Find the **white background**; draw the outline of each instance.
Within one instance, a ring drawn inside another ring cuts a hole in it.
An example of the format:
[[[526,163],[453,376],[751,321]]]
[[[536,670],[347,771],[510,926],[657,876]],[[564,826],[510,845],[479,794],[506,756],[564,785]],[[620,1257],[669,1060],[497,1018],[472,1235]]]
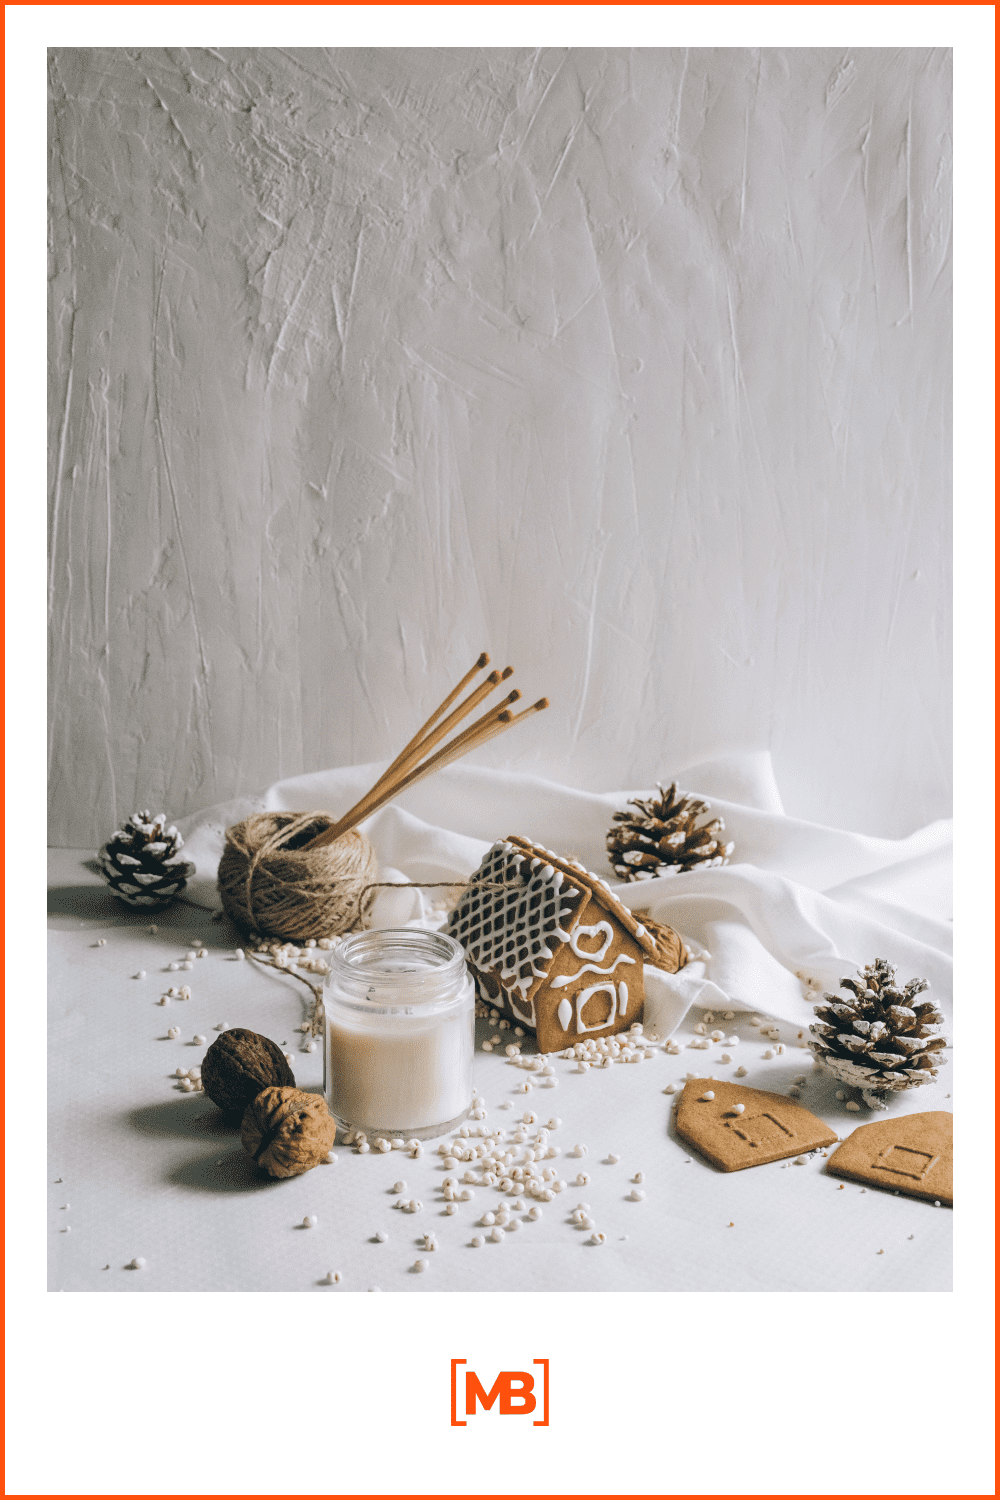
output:
[[[976,1371],[978,1336],[990,1315],[981,1293],[983,1227],[968,1207],[959,1291],[946,1300],[810,1298],[673,1299],[638,1309],[630,1298],[495,1305],[411,1299],[405,1306],[346,1302],[322,1310],[337,1328],[304,1323],[298,1300],[268,1299],[269,1352],[262,1356],[260,1299],[175,1297],[130,1303],[128,1329],[118,1324],[116,1306],[38,1295],[41,1262],[29,1223],[35,1185],[13,1173],[18,1197],[10,1267],[19,1310],[16,1424],[27,1440],[15,1451],[10,1488],[29,1492],[133,1492],[142,1488],[175,1492],[465,1491],[664,1490],[698,1492],[964,1492],[989,1488],[981,1443],[989,1424],[975,1396],[982,1384],[952,1379],[955,1369]],[[993,139],[989,115],[978,112],[991,95],[992,16],[975,7],[836,9],[832,27],[823,8],[783,8],[772,31],[765,12],[726,8],[726,43],[841,46],[847,29],[864,45],[957,45],[957,113],[966,144],[964,223],[971,242],[974,187],[992,175],[974,143]],[[504,1364],[558,1349],[573,1395],[545,1447],[534,1433],[498,1441],[484,1424],[454,1439],[439,1415],[460,1318],[462,1331],[477,1327],[475,1360]],[[40,45],[119,45],[126,10],[116,9],[104,34],[95,11],[13,7],[28,94],[12,100],[25,131],[10,188],[26,217],[22,285],[31,285],[44,258],[44,141],[31,124],[42,127]],[[878,1422],[843,1441],[842,1403],[856,1413],[862,1395],[890,1420],[899,1388],[897,1355],[873,1356],[868,1330],[876,1309],[903,1329],[921,1328],[918,1346],[943,1435],[930,1454],[884,1444]],[[974,497],[989,490],[967,422],[982,417],[983,388],[975,382],[963,389],[959,479],[965,540],[982,519]],[[579,37],[594,45],[703,43],[713,19],[704,10],[683,23],[690,34],[649,37],[650,15],[639,16],[642,36],[621,35],[631,16],[614,15],[614,36]],[[35,704],[42,668],[40,630],[14,665],[12,685],[22,715]],[[19,362],[42,446],[40,316]],[[231,44],[316,43],[317,18],[296,38],[290,9],[282,13],[280,37],[266,34],[267,12],[254,14],[254,35],[234,37]],[[41,586],[40,512],[14,512],[14,540]],[[992,322],[981,289],[992,282],[988,263],[966,278],[965,337]],[[966,544],[964,659],[976,648],[968,610],[982,598],[984,578]],[[803,1371],[815,1396],[778,1414],[765,1393],[800,1386]],[[22,717],[27,785],[38,775],[40,738],[30,715]],[[136,10],[129,17],[130,40],[162,46],[165,31]],[[245,1371],[261,1366],[269,1383],[270,1405],[247,1400]],[[608,1409],[615,1440],[596,1443],[593,1415]],[[40,623],[42,587],[24,605],[26,620]],[[50,1462],[57,1424],[66,1466]],[[446,42],[453,44],[460,11],[449,10]],[[253,1451],[233,1442],[233,1431],[256,1435]],[[557,12],[550,41],[560,44],[566,21]],[[430,22],[422,16],[416,43],[427,44]],[[964,770],[983,773],[965,745]],[[742,1378],[738,1403],[730,1398],[734,1373]],[[974,810],[966,778],[962,811]],[[396,15],[392,37],[407,40]],[[550,1349],[533,1348],[543,1331]],[[980,232],[989,236],[988,203]]]
[[[641,38],[658,46],[320,47],[276,26],[279,45],[106,47],[54,48],[50,63],[52,150],[50,447],[50,844],[96,848],[129,811],[156,804],[175,818],[297,773],[391,757],[484,647],[549,714],[483,752],[486,761],[591,789],[645,785],[726,751],[770,749],[788,812],[815,821],[898,837],[950,812],[951,59],[946,46],[738,46],[703,22],[703,46],[683,46],[667,14]]]

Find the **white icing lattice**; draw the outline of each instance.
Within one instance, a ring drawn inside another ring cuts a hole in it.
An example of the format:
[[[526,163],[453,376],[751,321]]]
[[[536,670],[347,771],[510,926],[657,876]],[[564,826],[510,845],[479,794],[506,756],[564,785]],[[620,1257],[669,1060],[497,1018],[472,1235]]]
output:
[[[494,844],[473,876],[456,909],[452,911],[443,930],[463,946],[470,962],[482,973],[498,972],[513,1009],[526,1024],[535,1025],[534,1005],[527,995],[538,980],[546,977],[556,944],[570,941],[570,933],[563,925],[573,912],[581,896],[581,890],[569,882],[563,872],[537,857],[527,856],[506,840]]]

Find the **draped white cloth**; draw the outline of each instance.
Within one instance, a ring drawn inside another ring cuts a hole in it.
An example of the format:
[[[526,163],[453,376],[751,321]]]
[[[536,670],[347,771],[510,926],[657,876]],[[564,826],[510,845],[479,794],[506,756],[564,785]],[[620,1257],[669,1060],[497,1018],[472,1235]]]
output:
[[[835,991],[841,978],[878,957],[897,965],[902,979],[922,976],[951,1020],[951,822],[938,821],[898,841],[815,825],[784,815],[769,755],[743,754],[690,768],[676,777],[682,789],[706,797],[735,846],[730,864],[647,881],[615,884],[604,842],[614,812],[652,788],[593,793],[520,774],[456,764],[432,776],[361,824],[379,857],[381,880],[434,882],[467,879],[496,839],[518,833],[561,855],[572,856],[606,880],[627,906],[642,909],[681,932],[696,956],[687,967],[649,997],[664,1035],[670,1032],[692,1003],[754,1011],[804,1027],[814,1016],[799,976],[811,977]],[[220,906],[215,879],[226,826],[258,810],[344,812],[371,786],[384,767],[376,764],[323,771],[281,781],[257,795],[212,807],[181,822],[186,855],[198,868],[186,895],[209,909]],[[373,915],[377,926],[438,925],[443,917],[440,890],[380,892]]]

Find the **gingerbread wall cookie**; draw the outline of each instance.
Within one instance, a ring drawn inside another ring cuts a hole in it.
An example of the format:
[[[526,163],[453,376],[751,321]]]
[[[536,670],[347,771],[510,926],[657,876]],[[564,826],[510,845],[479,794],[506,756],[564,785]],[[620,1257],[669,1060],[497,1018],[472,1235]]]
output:
[[[837,1142],[837,1135],[807,1109],[782,1095],[709,1079],[688,1081],[680,1098],[675,1121],[678,1134],[721,1171],[734,1171],[791,1157]]]
[[[857,1128],[831,1157],[826,1171],[841,1177],[950,1206],[953,1202],[953,1153],[952,1114],[943,1111],[922,1113],[874,1122]]]

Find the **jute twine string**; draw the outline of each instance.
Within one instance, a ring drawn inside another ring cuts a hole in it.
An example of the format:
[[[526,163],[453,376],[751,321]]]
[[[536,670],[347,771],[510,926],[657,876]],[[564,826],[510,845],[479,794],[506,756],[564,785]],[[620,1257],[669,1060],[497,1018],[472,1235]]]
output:
[[[296,941],[312,937],[339,935],[364,916],[364,891],[378,870],[373,847],[360,831],[352,829],[332,843],[310,851],[299,848],[336,821],[324,813],[256,813],[226,830],[226,842],[218,870],[219,893],[226,912],[241,928]]]
[[[319,1036],[323,1025],[323,989],[321,983],[316,983],[295,970],[291,961],[279,963],[271,949],[278,945],[271,944],[269,948],[247,948],[248,956],[263,967],[269,968],[274,972],[286,975],[304,984],[313,995],[313,1005],[307,1021],[309,1036]],[[360,923],[364,904],[369,892],[377,889],[432,888],[464,889],[467,882],[460,879],[455,881],[421,882],[368,882],[359,893],[355,911],[355,922]],[[482,888],[501,891],[513,888],[510,884],[483,883]]]
[[[313,1005],[307,1021],[309,1036],[318,1036],[323,1029],[324,1013],[322,983],[316,983],[297,972],[290,960],[279,964],[273,951],[278,946],[272,943],[269,948],[248,949],[248,956],[262,966],[295,979],[304,984],[313,996]],[[464,889],[468,882],[460,880],[429,882],[369,882],[359,891],[354,916],[354,924],[361,924],[364,903],[370,892],[379,889],[399,889],[412,888],[423,889],[446,888],[457,890]],[[665,937],[676,941],[676,934],[666,925],[651,918],[642,908],[634,915],[641,915],[647,929],[663,952]],[[524,889],[520,882],[477,882],[477,889],[498,892]],[[685,962],[688,956],[682,947],[682,952]]]

